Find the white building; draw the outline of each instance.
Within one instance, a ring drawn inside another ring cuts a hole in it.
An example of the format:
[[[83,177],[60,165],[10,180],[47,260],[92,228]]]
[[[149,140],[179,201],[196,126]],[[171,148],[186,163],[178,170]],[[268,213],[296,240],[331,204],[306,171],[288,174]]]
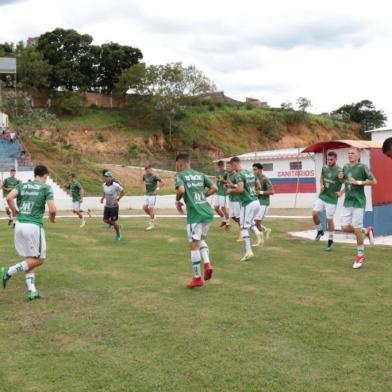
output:
[[[8,127],[8,115],[4,113],[0,112],[0,127]]]
[[[273,185],[275,193],[271,198],[271,207],[276,208],[311,208],[314,202],[316,195],[316,174],[314,157],[314,153],[302,153],[303,148],[290,148],[284,149],[252,152],[239,155],[244,169],[251,170],[253,163],[261,163],[263,166],[263,172],[271,181]],[[227,161],[231,158],[227,158],[223,161]]]
[[[374,141],[384,142],[387,138],[392,137],[392,128],[390,127],[381,127],[383,128],[378,128],[366,131],[365,133],[370,133],[371,135],[371,140]]]

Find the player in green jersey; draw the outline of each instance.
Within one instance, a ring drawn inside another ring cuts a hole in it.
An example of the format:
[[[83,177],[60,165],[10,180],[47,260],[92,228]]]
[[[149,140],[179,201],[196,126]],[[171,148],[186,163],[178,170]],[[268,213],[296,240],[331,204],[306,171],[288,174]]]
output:
[[[331,150],[327,155],[327,165],[323,166],[320,179],[320,193],[318,198],[315,202],[312,213],[313,222],[316,226],[316,235],[315,240],[319,241],[324,234],[320,219],[320,213],[325,211],[327,220],[328,232],[328,242],[325,251],[331,251],[333,246],[333,240],[335,228],[334,223],[334,217],[338,200],[338,199],[345,191],[341,191],[342,185],[339,179],[339,174],[342,169],[337,164],[337,154]]]
[[[180,214],[184,214],[182,199],[186,205],[187,219],[187,228],[188,238],[191,243],[191,259],[194,277],[187,285],[188,288],[199,287],[203,285],[203,279],[201,275],[201,262],[203,259],[204,267],[204,280],[211,279],[213,270],[209,256],[209,249],[205,239],[207,235],[210,224],[213,219],[213,210],[206,198],[217,192],[217,187],[212,182],[208,176],[202,173],[195,171],[191,168],[190,157],[188,153],[179,153],[176,158],[176,164],[177,172],[175,181],[176,191],[176,207]],[[209,190],[205,191],[206,187]]]
[[[228,193],[229,203],[229,216],[237,223],[240,229],[240,218],[241,198],[240,194],[236,193]],[[227,177],[226,188],[228,189],[234,185],[236,172],[233,168],[232,164],[230,161],[226,163]],[[241,234],[241,229],[237,242],[242,242],[243,240]]]
[[[339,180],[345,184],[345,198],[341,217],[342,231],[355,234],[357,245],[357,255],[353,267],[354,269],[361,268],[365,259],[363,234],[366,234],[371,244],[374,244],[373,233],[373,229],[370,227],[363,229],[363,221],[366,204],[366,198],[364,190],[364,185],[372,186],[377,184],[377,181],[366,165],[359,162],[360,156],[360,151],[356,148],[349,148],[348,155],[349,164],[346,164],[343,169],[339,174]]]
[[[255,163],[252,167],[255,175],[260,183],[260,189],[258,192],[258,197],[260,205],[260,210],[257,222],[258,222],[258,230],[265,234],[265,238],[268,240],[271,234],[271,229],[263,225],[263,221],[266,215],[268,208],[270,204],[270,196],[274,194],[274,190],[271,182],[268,177],[263,174],[263,165],[259,163]]]
[[[230,229],[230,225],[229,214],[227,209],[228,205],[226,184],[227,180],[227,172],[224,167],[225,163],[221,160],[217,162],[217,170],[215,175],[216,177],[216,185],[218,190],[215,196],[214,203],[214,208],[218,215],[221,217],[222,221],[219,227],[223,227],[226,231]]]
[[[240,194],[241,202],[240,220],[241,232],[244,244],[244,255],[241,261],[246,261],[254,257],[251,247],[249,232],[249,228],[257,236],[257,247],[263,243],[263,235],[257,228],[257,224],[260,208],[260,204],[257,197],[257,193],[260,189],[260,184],[253,172],[246,170],[242,170],[241,165],[241,160],[237,157],[233,157],[230,161],[236,173],[233,183],[228,190],[228,194],[235,193]]]
[[[143,205],[143,209],[146,214],[150,216],[150,220],[149,225],[145,230],[151,230],[155,228],[155,212],[154,210],[156,202],[157,193],[164,185],[164,184],[161,178],[153,172],[151,164],[145,167],[145,173],[143,176],[143,181],[145,185],[146,190],[145,197],[145,204]]]
[[[3,191],[4,204],[5,210],[9,218],[8,225],[10,226],[13,222],[13,227],[15,226],[15,222],[12,217],[11,211],[6,200],[7,195],[21,182],[16,178],[16,171],[13,167],[10,171],[10,176],[4,180],[2,187]]]
[[[35,283],[35,268],[41,265],[44,261],[46,257],[46,246],[45,233],[43,227],[43,217],[46,205],[48,206],[50,221],[54,224],[56,215],[56,209],[54,201],[52,188],[46,184],[48,176],[48,169],[44,166],[38,165],[34,170],[34,180],[24,183],[19,184],[11,191],[7,197],[8,205],[15,217],[17,214],[15,199],[19,208],[15,230],[15,247],[19,255],[26,259],[14,265],[7,268],[1,268],[0,273],[0,277],[5,288],[9,279],[18,272],[25,272],[26,281],[28,292],[28,299],[33,300],[41,297],[36,288]]]
[[[68,184],[66,187],[71,193],[73,208],[73,213],[77,215],[81,221],[80,228],[84,227],[86,223],[83,214],[83,210],[81,207],[82,202],[83,204],[84,190],[80,182],[76,178],[76,174],[72,173],[68,177]],[[87,209],[87,213],[91,218],[91,213],[89,209]]]
[[[388,138],[383,142],[382,150],[385,155],[392,159],[392,137]]]

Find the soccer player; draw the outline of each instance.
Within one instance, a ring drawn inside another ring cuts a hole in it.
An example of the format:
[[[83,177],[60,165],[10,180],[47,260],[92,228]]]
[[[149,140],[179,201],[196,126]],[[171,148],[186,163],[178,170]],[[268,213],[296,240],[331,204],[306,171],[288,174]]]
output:
[[[227,173],[224,167],[224,162],[220,160],[217,164],[218,169],[216,172],[216,185],[218,190],[215,197],[214,209],[221,218],[222,220],[220,227],[225,228],[225,230],[229,230],[230,226],[229,215],[227,209],[227,191],[225,186],[227,179]]]
[[[84,227],[86,223],[83,214],[84,211],[82,210],[81,205],[83,201],[84,194],[84,190],[80,182],[76,180],[76,175],[72,172],[68,177],[69,182],[66,188],[70,190],[72,199],[73,207],[73,213],[77,215],[81,221],[80,228]],[[88,208],[87,213],[91,218],[91,213]]]
[[[320,183],[320,193],[318,199],[315,201],[312,213],[313,222],[316,226],[316,234],[315,241],[319,241],[324,234],[320,219],[320,213],[325,211],[327,220],[328,234],[328,242],[325,251],[332,251],[335,227],[334,226],[334,216],[336,209],[338,198],[343,194],[341,181],[339,179],[339,174],[342,169],[337,164],[337,154],[331,150],[327,155],[327,165],[324,165],[321,172]]]
[[[190,157],[188,153],[179,153],[176,158],[176,166],[177,170],[175,186],[177,191],[176,196],[176,208],[182,214],[184,214],[182,198],[185,203],[187,214],[187,228],[188,238],[191,243],[191,259],[194,277],[186,286],[190,288],[203,286],[203,279],[201,275],[201,260],[203,260],[204,266],[204,280],[211,279],[213,271],[209,256],[209,249],[205,239],[207,235],[210,224],[213,219],[213,211],[206,198],[217,192],[217,187],[212,182],[208,176],[202,173],[195,171],[191,168]],[[209,188],[206,192],[204,188]]]
[[[17,213],[15,202],[15,198],[19,209],[15,230],[15,247],[19,255],[26,259],[14,265],[7,268],[1,268],[0,274],[4,289],[9,279],[18,272],[25,272],[29,300],[34,300],[42,297],[35,286],[35,268],[41,265],[44,261],[46,257],[46,246],[45,233],[43,227],[43,217],[45,210],[45,206],[47,203],[50,221],[54,224],[56,215],[56,209],[54,201],[52,188],[46,184],[48,176],[48,169],[44,166],[39,165],[34,168],[34,180],[24,183],[20,183],[11,191],[7,197],[7,202],[14,217]]]
[[[150,216],[150,220],[149,225],[145,230],[151,230],[155,228],[155,213],[154,209],[156,202],[156,197],[157,193],[164,184],[161,178],[153,172],[151,164],[145,167],[145,173],[143,176],[143,181],[145,184],[146,190],[145,199],[145,203],[143,209],[146,214]]]
[[[9,218],[8,223],[9,227],[13,222],[13,227],[15,226],[15,222],[12,217],[11,210],[9,207],[6,199],[8,195],[20,182],[16,177],[16,171],[13,167],[10,171],[10,176],[4,180],[2,188],[3,188],[3,194],[5,211],[7,214]]]
[[[274,194],[274,190],[271,182],[268,177],[263,174],[263,165],[259,163],[256,163],[252,166],[254,174],[260,183],[260,189],[258,192],[258,198],[260,205],[260,212],[257,218],[258,230],[263,234],[265,234],[265,238],[268,240],[271,234],[271,229],[263,225],[263,221],[266,215],[268,208],[270,204],[270,196]]]
[[[242,170],[241,165],[241,160],[237,157],[233,157],[230,161],[236,173],[234,180],[234,184],[229,187],[228,193],[239,193],[241,198],[240,223],[242,236],[244,244],[244,255],[240,261],[247,261],[254,257],[251,247],[249,231],[250,228],[257,238],[257,247],[263,243],[263,235],[257,228],[258,217],[260,214],[260,204],[257,197],[257,191],[260,187],[260,184],[253,172],[246,170]]]
[[[240,228],[240,219],[241,199],[240,194],[236,193],[228,193],[229,201],[229,215],[238,225]],[[226,163],[227,176],[227,180],[226,187],[228,189],[234,184],[236,172],[233,168],[232,164],[230,161]],[[243,240],[240,232],[237,242],[241,242]]]
[[[377,184],[377,181],[366,165],[359,162],[360,156],[360,151],[356,148],[350,148],[348,152],[348,157],[349,163],[345,165],[339,175],[340,181],[345,183],[345,194],[344,207],[341,216],[342,231],[349,233],[354,233],[356,237],[357,247],[357,255],[353,267],[354,269],[361,268],[365,259],[363,233],[368,237],[371,244],[374,244],[373,233],[373,229],[370,227],[363,229],[363,224],[364,212],[366,205],[366,198],[364,190],[364,186],[368,185],[372,186]]]
[[[105,181],[103,185],[103,194],[101,199],[101,203],[103,203],[105,199],[104,215],[103,219],[106,224],[113,226],[116,232],[116,241],[120,241],[121,237],[120,228],[118,223],[119,213],[119,202],[125,194],[123,187],[116,182],[113,181],[113,176],[110,171],[106,171],[104,175]]]
[[[382,148],[383,153],[387,156],[392,159],[392,137],[388,138],[384,141]]]

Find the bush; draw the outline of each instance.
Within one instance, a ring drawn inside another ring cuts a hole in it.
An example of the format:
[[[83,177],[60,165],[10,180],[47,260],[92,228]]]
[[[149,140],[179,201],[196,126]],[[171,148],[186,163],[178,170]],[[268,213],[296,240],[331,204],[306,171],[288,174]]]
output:
[[[71,92],[57,92],[53,97],[51,103],[51,107],[54,112],[59,115],[81,115],[85,113],[85,105],[86,101],[85,97],[77,93]]]
[[[104,135],[100,133],[98,133],[96,137],[97,140],[101,142],[107,142],[108,140],[108,138]]]

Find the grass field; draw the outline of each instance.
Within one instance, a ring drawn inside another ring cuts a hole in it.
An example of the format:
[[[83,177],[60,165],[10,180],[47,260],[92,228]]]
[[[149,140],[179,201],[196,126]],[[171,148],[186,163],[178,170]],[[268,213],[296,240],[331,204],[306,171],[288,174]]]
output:
[[[184,285],[192,275],[183,219],[161,220],[156,232],[145,232],[146,219],[122,220],[124,240],[115,244],[113,233],[97,220],[91,220],[82,232],[76,220],[62,220],[53,225],[47,224],[48,260],[37,272],[37,287],[47,296],[43,301],[26,302],[24,277],[20,274],[15,276],[0,296],[0,390],[9,392],[38,391],[290,391],[392,391],[392,278],[391,250],[387,248],[367,248],[367,265],[361,270],[351,270],[355,249],[351,246],[338,245],[330,255],[323,251],[323,245],[290,238],[286,231],[310,228],[310,221],[272,220],[273,236],[266,247],[258,251],[255,259],[247,263],[239,263],[243,247],[234,241],[236,233],[225,233],[214,227],[210,230],[209,245],[215,272],[213,279],[200,289],[188,290]],[[3,266],[19,261],[13,247],[12,232],[2,220],[0,259]]]

